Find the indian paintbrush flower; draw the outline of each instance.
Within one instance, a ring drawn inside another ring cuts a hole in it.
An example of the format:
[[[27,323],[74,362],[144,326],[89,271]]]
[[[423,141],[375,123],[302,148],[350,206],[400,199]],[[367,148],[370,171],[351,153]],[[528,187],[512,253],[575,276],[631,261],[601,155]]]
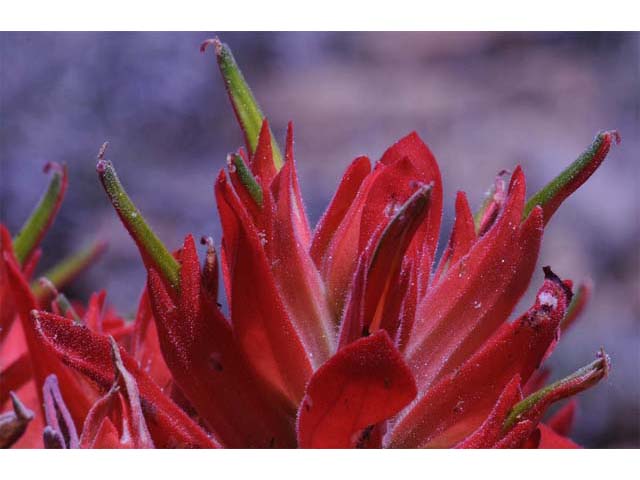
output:
[[[463,192],[457,193],[453,229],[441,257],[436,258],[443,204],[442,182],[434,154],[415,132],[392,145],[373,166],[367,157],[358,157],[348,167],[329,206],[314,230],[307,219],[295,167],[293,125],[289,124],[283,153],[228,47],[215,39],[201,46],[213,45],[223,79],[247,145],[230,155],[214,183],[214,194],[222,227],[219,255],[212,238],[201,239],[208,249],[201,264],[193,236],[187,235],[181,248],[171,253],[154,233],[124,189],[103,147],[98,155],[97,174],[109,199],[137,246],[148,274],[134,322],[127,322],[106,307],[104,291],[93,295],[86,306],[68,301],[58,290],[97,254],[98,246],[47,275],[49,279],[29,285],[38,258],[37,245],[55,217],[66,188],[66,170],[56,166],[52,183],[20,234],[12,239],[3,225],[0,266],[2,407],[13,401],[13,411],[0,416],[0,445],[43,446],[54,448],[285,447],[319,448],[438,447],[479,448],[576,447],[567,437],[576,407],[572,401],[543,423],[548,407],[597,383],[609,370],[609,357],[601,350],[593,362],[565,378],[545,386],[548,371],[542,365],[585,306],[591,287],[582,284],[574,296],[570,280],[562,280],[547,266],[533,306],[512,322],[507,321],[528,287],[536,266],[544,228],[562,202],[594,173],[619,137],[613,130],[598,134],[590,147],[560,175],[529,198],[523,169],[500,173],[481,208],[474,214]],[[230,311],[227,317],[219,306],[219,274]]]

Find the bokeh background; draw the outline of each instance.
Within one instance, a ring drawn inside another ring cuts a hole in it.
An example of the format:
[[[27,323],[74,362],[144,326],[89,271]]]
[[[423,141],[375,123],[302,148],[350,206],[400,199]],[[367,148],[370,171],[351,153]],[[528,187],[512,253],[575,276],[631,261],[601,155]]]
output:
[[[456,190],[465,190],[476,207],[498,170],[523,165],[531,192],[539,188],[587,147],[598,130],[617,128],[624,139],[590,181],[564,204],[547,229],[539,264],[549,264],[563,277],[594,280],[594,298],[580,322],[563,339],[550,361],[556,379],[589,362],[603,345],[613,358],[613,371],[605,382],[581,396],[575,439],[588,447],[638,447],[640,443],[640,203],[639,199],[640,107],[640,36],[636,33],[230,33],[219,34],[231,47],[277,135],[283,138],[287,120],[295,120],[298,168],[310,218],[315,222],[329,201],[345,166],[360,153],[377,160],[386,147],[412,130],[417,130],[439,159],[445,190],[443,237],[449,234]],[[137,252],[105,198],[94,171],[97,148],[107,139],[110,143],[109,154],[130,194],[167,245],[177,247],[187,232],[221,238],[211,185],[227,154],[243,143],[211,53],[200,55],[198,45],[213,33],[0,33],[0,212],[3,222],[16,233],[48,181],[41,168],[46,161],[66,162],[70,168],[70,187],[62,211],[44,245],[43,269],[97,237],[108,239],[110,247],[102,260],[69,288],[71,294],[84,299],[94,289],[107,288],[110,301],[124,314],[133,314],[145,277]],[[531,288],[542,279],[538,273]],[[518,308],[522,311],[532,296]]]

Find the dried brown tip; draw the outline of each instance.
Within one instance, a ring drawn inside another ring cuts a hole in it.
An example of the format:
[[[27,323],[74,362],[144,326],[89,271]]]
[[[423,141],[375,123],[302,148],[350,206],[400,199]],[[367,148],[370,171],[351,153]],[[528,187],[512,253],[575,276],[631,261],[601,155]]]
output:
[[[545,277],[545,279],[550,280],[562,287],[565,293],[567,299],[567,303],[569,303],[573,297],[573,292],[571,288],[558,276],[553,272],[550,266],[544,266],[543,270]]]
[[[215,246],[213,238],[210,236],[203,235],[200,239],[200,244],[202,245],[206,245],[208,250],[212,250],[211,249],[215,250]]]

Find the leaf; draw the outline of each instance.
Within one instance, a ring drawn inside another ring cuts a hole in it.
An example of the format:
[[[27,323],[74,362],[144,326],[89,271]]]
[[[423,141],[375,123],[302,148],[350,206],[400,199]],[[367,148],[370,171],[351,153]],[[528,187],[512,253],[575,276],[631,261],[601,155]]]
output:
[[[90,266],[94,264],[106,249],[107,245],[105,241],[96,241],[87,247],[63,259],[50,269],[45,272],[41,277],[45,277],[59,290],[75,279],[78,275]],[[31,286],[34,295],[39,299],[46,297],[47,293],[36,281]]]
[[[259,133],[263,122],[264,116],[251,90],[237,64],[229,47],[215,38],[203,42],[200,48],[201,52],[205,51],[208,45],[214,46],[218,64],[221,73],[234,111],[239,124],[244,134],[247,147],[251,154],[256,151]],[[277,171],[282,167],[282,156],[272,133],[273,163]]]
[[[542,219],[540,209],[535,210],[526,222],[520,226],[520,220],[525,194],[525,181],[521,169],[514,172],[504,210],[491,229],[472,246],[469,252],[456,263],[449,266],[445,275],[429,290],[416,309],[416,318],[405,352],[420,389],[426,387],[442,376],[454,370],[468,358],[504,323],[527,288],[535,266],[542,235]]]
[[[46,378],[51,374],[55,374],[61,385],[61,390],[68,402],[68,406],[74,421],[79,421],[85,416],[94,400],[93,394],[84,382],[70,371],[47,349],[33,323],[30,317],[38,305],[20,271],[17,263],[8,252],[4,252],[2,260],[5,265],[15,304],[16,313],[20,319],[25,342],[28,350],[31,365],[31,369],[40,405],[43,403],[43,388]]]
[[[456,212],[455,221],[448,244],[443,253],[434,277],[433,283],[437,284],[439,280],[450,266],[456,264],[460,259],[466,255],[477,240],[475,230],[473,218],[465,192],[457,192],[455,207]]]
[[[581,447],[569,439],[558,433],[551,428],[544,424],[540,424],[538,427],[540,434],[540,439],[537,448],[542,449],[577,449]]]
[[[549,428],[551,428],[557,434],[566,436],[570,433],[572,425],[573,425],[577,407],[577,402],[575,399],[571,399],[546,422]]]
[[[216,250],[213,241],[212,237],[201,237],[201,244],[206,245],[207,249],[202,271],[202,280],[204,293],[210,296],[211,300],[216,304],[218,300],[219,278],[219,264]]]
[[[580,316],[586,307],[590,299],[592,290],[592,286],[590,282],[580,283],[578,287],[561,325],[562,332],[566,332]]]
[[[346,302],[346,306],[341,320],[339,325],[338,346],[339,350],[365,335],[364,317],[363,313],[366,284],[366,277],[371,254],[371,248],[360,256]]]
[[[506,178],[510,172],[506,170],[502,170],[496,176],[493,184],[486,193],[484,200],[481,206],[474,216],[474,223],[476,232],[478,237],[483,236],[491,227],[495,221],[503,207],[506,199],[507,187]]]
[[[6,336],[12,331],[12,327],[17,316],[15,301],[7,266],[8,262],[18,263],[13,253],[12,239],[6,227],[0,223],[0,304],[3,308],[0,308],[0,343],[3,343]]]
[[[224,233],[222,243],[226,275],[230,283],[229,289],[231,317],[235,335],[243,352],[260,377],[293,406],[297,405],[304,394],[304,388],[312,372],[310,359],[298,332],[292,322],[277,288],[271,265],[264,250],[269,239],[266,233],[258,231],[238,197],[227,182],[222,171],[215,185],[217,204]]]
[[[275,176],[282,167],[282,165],[276,169],[273,158],[273,154],[271,132],[268,120],[265,118],[262,123],[255,152],[251,160],[251,169],[253,173],[258,179],[263,188],[268,189],[271,185]]]
[[[225,447],[236,448],[279,446],[288,447],[293,445],[294,435],[289,417],[278,408],[271,392],[267,390],[253,372],[234,338],[231,327],[221,313],[211,297],[203,294],[200,269],[193,239],[188,235],[181,252],[181,292],[177,301],[172,300],[164,284],[153,270],[149,271],[148,289],[163,355],[176,384],[203,421]]]
[[[343,176],[336,192],[328,207],[318,223],[314,233],[310,253],[319,270],[326,259],[326,253],[330,243],[338,228],[342,224],[343,220],[353,205],[366,178],[371,172],[371,167],[369,159],[365,155],[355,159],[348,167]]]
[[[130,430],[127,438],[131,443],[131,448],[155,448],[149,432],[144,416],[139,391],[136,380],[124,365],[120,353],[119,348],[114,339],[110,337],[113,362],[117,374],[116,379],[116,383],[120,388],[118,396],[123,399],[126,395],[126,400],[121,403],[123,430],[126,428]]]
[[[145,265],[154,267],[175,290],[179,290],[179,265],[148,225],[127,194],[119,180],[114,167],[110,162],[100,158],[97,164],[96,169],[103,186],[114,208],[118,214],[123,224],[136,243]],[[103,145],[102,156],[105,147]]]
[[[53,169],[53,175],[47,189],[13,241],[13,246],[16,258],[21,265],[25,264],[38,245],[53,222],[62,202],[68,183],[67,166],[61,166],[55,163],[46,163],[44,170],[46,173]]]
[[[442,205],[442,190],[440,174],[433,156],[427,147],[417,135],[413,133],[402,139],[387,150],[372,172],[362,183],[360,190],[335,233],[326,252],[325,260],[321,268],[327,286],[330,303],[337,318],[341,316],[348,291],[359,257],[370,242],[377,242],[377,238],[402,206],[420,186],[431,185],[429,207],[425,220],[418,228],[407,255],[414,260],[420,250],[429,258],[429,269],[438,240]]]
[[[172,376],[163,356],[159,342],[158,333],[147,288],[145,288],[141,296],[134,324],[129,352],[134,359],[143,367],[145,371],[154,381],[158,385],[164,388],[172,382]]]
[[[523,217],[527,216],[537,204],[543,208],[545,226],[563,201],[583,184],[595,171],[605,159],[613,143],[620,143],[621,139],[618,131],[605,131],[597,134],[592,144],[570,165],[566,169],[529,199],[523,213]]]
[[[499,441],[495,444],[493,448],[498,449],[513,449],[522,448],[526,446],[531,446],[531,448],[538,448],[539,442],[539,438],[535,438],[536,426],[534,422],[527,420],[518,424]],[[533,446],[528,444],[533,443]]]
[[[297,174],[293,158],[289,154],[284,166],[274,181],[275,201],[272,223],[272,240],[274,247],[268,253],[277,288],[293,324],[310,356],[313,367],[317,368],[328,359],[335,349],[336,328],[327,298],[324,283],[308,251],[309,233],[308,224],[300,196],[297,181]],[[287,143],[291,145],[292,135]]]
[[[230,167],[233,165],[233,170],[241,184],[245,190],[253,200],[257,206],[262,207],[264,202],[263,195],[263,190],[249,169],[240,155],[236,154],[230,154],[227,161]]]
[[[0,389],[0,407],[9,399],[11,391],[16,391],[25,384],[32,378],[31,365],[28,353],[25,352],[16,359],[7,365],[3,365],[3,368],[0,372],[0,385],[2,385],[2,389]]]
[[[48,349],[68,366],[90,379],[105,393],[110,389],[115,380],[109,339],[104,335],[93,332],[83,326],[75,326],[69,319],[45,312],[34,312],[33,321],[39,336],[46,345]],[[155,383],[138,367],[137,362],[121,349],[120,353],[124,366],[136,380],[146,421],[155,445],[159,448],[184,447],[216,448],[218,444],[212,439],[191,419],[167,397]],[[70,397],[63,392],[65,398],[70,402]]]
[[[387,207],[393,201],[402,203],[409,197],[415,187],[416,182],[432,186],[429,211],[422,230],[422,235],[418,236],[414,242],[416,247],[421,247],[426,255],[433,260],[440,232],[440,226],[442,214],[442,181],[438,165],[433,154],[416,132],[412,132],[398,141],[385,152],[380,160],[380,164],[393,165],[406,158],[410,161],[416,172],[412,178],[406,178],[400,185],[396,196],[387,199]],[[367,203],[372,204],[375,196],[376,201],[382,200],[373,190]],[[408,194],[403,190],[409,186]],[[363,211],[363,218],[367,216]]]
[[[504,389],[497,400],[495,405],[487,418],[479,428],[461,442],[456,445],[456,448],[475,449],[484,448],[482,449],[491,448],[500,440],[503,435],[503,424],[507,416],[514,404],[518,402],[522,397],[520,390],[520,377],[517,373]]]
[[[336,322],[342,317],[344,304],[348,293],[348,286],[353,277],[360,255],[359,244],[362,213],[371,185],[383,167],[379,167],[365,178],[351,204],[345,213],[326,247],[321,263],[318,267],[324,280],[327,290],[327,296]]]
[[[597,383],[608,374],[610,367],[610,359],[602,350],[595,361],[564,378],[535,392],[514,406],[504,423],[503,428],[506,432],[517,423],[526,420],[537,422],[552,403],[584,391]]]
[[[374,250],[367,272],[364,311],[364,325],[370,332],[374,332],[379,328],[385,328],[391,337],[395,337],[398,326],[399,315],[399,306],[390,296],[392,288],[400,283],[400,276],[403,259],[409,246],[413,240],[416,232],[428,214],[430,197],[432,186],[423,185],[401,206],[380,236]]]
[[[121,441],[119,434],[115,426],[109,417],[116,408],[116,402],[120,401],[116,389],[111,388],[106,395],[100,398],[94,403],[85,420],[79,442],[79,448],[88,449],[107,448],[111,449],[126,448]]]
[[[412,400],[417,392],[411,373],[386,333],[381,330],[372,335],[358,340],[343,348],[315,372],[308,386],[298,414],[298,445],[302,448],[348,448],[356,446],[364,430],[371,425],[375,425],[393,416]]]
[[[559,325],[571,295],[567,288],[552,272],[547,271],[547,277],[538,293],[535,304],[524,314],[512,323],[506,323],[473,355],[454,372],[444,377],[426,390],[396,422],[387,436],[386,445],[396,448],[415,448],[419,447],[442,448],[454,446],[477,429],[489,415],[502,391],[515,375],[519,375],[523,383],[527,382],[533,372],[553,348],[559,333]]]

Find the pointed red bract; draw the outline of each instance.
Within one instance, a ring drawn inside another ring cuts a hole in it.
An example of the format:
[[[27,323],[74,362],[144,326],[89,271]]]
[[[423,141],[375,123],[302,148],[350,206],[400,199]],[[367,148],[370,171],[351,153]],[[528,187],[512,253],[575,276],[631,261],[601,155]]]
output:
[[[284,302],[292,323],[299,334],[314,368],[318,368],[331,354],[335,349],[335,326],[326,297],[324,283],[308,252],[309,234],[306,216],[301,206],[297,186],[297,175],[293,158],[286,154],[284,165],[275,181],[275,210],[273,219],[271,240],[277,247],[276,254],[271,254],[271,266],[279,293]]]
[[[121,424],[121,442],[132,448],[155,448],[148,429],[141,404],[141,400],[136,380],[126,368],[123,363],[118,346],[111,336],[111,343],[113,363],[116,371],[116,383],[118,390],[117,394],[119,401]]]
[[[582,287],[570,307],[572,282],[560,280],[548,267],[534,305],[511,324],[508,319],[527,287],[536,264],[543,228],[560,203],[594,172],[618,134],[603,132],[580,158],[527,202],[524,173],[516,168],[507,187],[503,171],[474,218],[465,194],[457,193],[453,230],[436,269],[432,271],[442,215],[442,187],[439,169],[430,150],[414,132],[390,147],[372,170],[366,156],[352,162],[328,210],[312,236],[299,185],[293,148],[293,125],[288,125],[284,163],[263,114],[251,116],[251,157],[242,150],[228,157],[229,174],[221,172],[214,187],[222,226],[221,270],[231,318],[227,321],[218,302],[218,260],[212,238],[203,238],[208,250],[202,267],[191,234],[173,256],[138,213],[101,149],[97,170],[113,205],[138,246],[149,275],[134,322],[128,322],[106,305],[105,292],[94,293],[87,304],[66,297],[49,281],[50,297],[28,284],[42,252],[36,247],[60,205],[54,185],[15,242],[0,224],[0,340],[1,380],[25,400],[12,411],[0,416],[0,444],[57,448],[277,447],[364,448],[397,447],[518,448],[576,448],[567,438],[576,406],[571,402],[542,425],[548,406],[595,384],[608,373],[609,359],[602,351],[596,362],[545,388],[548,368],[539,368],[585,305],[588,289]],[[43,404],[41,415],[24,413]],[[233,61],[226,72],[240,77]],[[0,407],[10,399],[0,391]],[[66,186],[66,171],[57,178]]]
[[[468,254],[449,267],[444,277],[425,295],[416,311],[416,318],[406,351],[406,354],[420,388],[426,387],[443,375],[454,370],[481,346],[484,342],[508,317],[527,287],[535,265],[542,234],[542,218],[540,208],[534,210],[528,220],[520,225],[525,193],[524,176],[518,168],[514,173],[504,211],[489,232],[472,246]]]
[[[577,449],[581,447],[568,438],[558,433],[546,425],[540,424],[538,428],[540,435],[540,439],[537,448],[542,449]]]
[[[167,366],[161,351],[155,319],[153,315],[151,304],[147,289],[145,289],[140,300],[131,338],[131,345],[129,352],[138,362],[144,371],[147,372],[157,385],[163,388],[167,387],[172,381],[172,374]]]
[[[380,328],[386,329],[390,336],[394,338],[398,329],[399,307],[390,297],[392,286],[400,284],[400,276],[403,259],[417,231],[429,213],[431,186],[421,186],[399,209],[380,236],[378,242],[373,251],[367,274],[364,309],[364,324],[368,331],[373,332]]]
[[[477,429],[487,417],[507,383],[517,374],[525,383],[554,345],[559,333],[558,326],[565,312],[570,293],[558,278],[548,272],[548,277],[539,291],[536,302],[532,308],[513,323],[504,325],[487,343],[455,372],[443,378],[427,390],[401,417],[395,424],[387,440],[389,446],[405,448],[416,447],[449,447],[456,444]]]
[[[224,259],[230,282],[229,288],[231,317],[235,335],[242,350],[258,374],[293,406],[297,405],[304,393],[305,386],[312,373],[312,366],[301,339],[292,322],[279,294],[273,274],[265,252],[263,242],[269,242],[265,232],[258,232],[240,201],[227,182],[222,171],[216,183],[216,197],[224,233],[223,240]]]
[[[356,267],[358,258],[374,238],[381,233],[400,208],[416,190],[421,185],[431,185],[430,204],[425,220],[414,236],[413,245],[408,255],[413,258],[420,250],[428,259],[427,263],[430,267],[438,240],[442,206],[442,189],[440,175],[435,159],[427,147],[414,132],[402,139],[387,150],[373,171],[360,183],[359,190],[348,209],[343,215],[339,226],[333,222],[334,234],[321,260],[316,250],[314,254],[316,262],[320,261],[320,268],[326,283],[330,304],[336,317],[340,317],[344,307],[349,286]],[[346,199],[352,197],[345,194]],[[341,214],[342,209],[336,208]]]
[[[267,120],[265,119],[262,124],[256,149],[251,161],[251,168],[252,172],[264,189],[268,188],[277,173],[273,160],[270,128]]]
[[[110,389],[104,397],[102,397],[97,400],[88,414],[85,420],[81,436],[79,442],[79,447],[85,449],[123,448],[120,436],[115,426],[109,417],[115,409],[115,405],[119,400],[118,395],[114,389]]]
[[[455,446],[458,448],[466,448],[484,449],[494,447],[503,436],[503,425],[505,420],[511,409],[522,397],[520,389],[520,377],[517,373],[513,378],[506,386],[496,401],[494,406],[488,417],[478,429]]]
[[[584,283],[581,283],[578,287],[565,317],[562,322],[561,327],[562,331],[565,332],[571,327],[580,316],[586,307],[591,296],[592,285],[588,281]]]
[[[441,257],[438,268],[434,276],[434,283],[437,283],[441,276],[445,273],[449,266],[456,264],[461,258],[467,254],[476,240],[475,228],[472,214],[466,196],[463,192],[458,192],[455,205],[456,214],[455,221],[449,241],[446,248]]]
[[[546,422],[549,428],[550,428],[560,435],[566,436],[570,433],[575,417],[577,406],[577,401],[573,399],[569,401]]]
[[[90,391],[81,379],[63,365],[58,358],[45,348],[40,337],[31,320],[31,312],[39,306],[24,278],[21,274],[16,261],[8,252],[4,252],[1,260],[5,263],[14,298],[17,314],[21,321],[21,325],[31,364],[31,369],[40,405],[29,405],[32,409],[42,408],[43,398],[42,390],[46,378],[51,374],[56,374],[65,398],[69,398],[68,405],[71,415],[75,422],[79,422],[84,418],[95,398],[94,393]]]
[[[78,371],[97,384],[102,392],[108,392],[115,380],[113,368],[110,343],[108,337],[92,332],[84,327],[75,325],[66,318],[43,312],[36,312],[33,319],[36,330],[49,351],[53,353],[71,368]],[[155,444],[160,448],[177,447],[197,447],[214,448],[218,445],[203,432],[201,428],[182,412],[138,366],[136,361],[121,349],[120,351],[124,365],[136,380],[146,421]],[[63,392],[66,402],[72,400]]]
[[[10,234],[6,227],[0,223],[0,307],[0,344],[1,344],[9,333],[16,318],[16,308],[13,294],[7,269],[7,262],[4,257],[15,259],[13,254],[12,241]]]
[[[380,160],[381,164],[392,165],[405,158],[409,159],[417,173],[413,179],[407,179],[410,187],[417,182],[427,185],[431,185],[430,204],[428,215],[423,228],[424,244],[420,241],[416,242],[416,247],[421,246],[425,249],[423,253],[433,261],[439,237],[442,212],[442,183],[439,168],[432,152],[415,131],[397,142],[386,151]],[[403,202],[405,197],[401,196],[388,198],[390,202]]]
[[[535,427],[551,404],[585,390],[607,376],[610,368],[610,361],[607,355],[601,350],[598,354],[598,358],[590,364],[580,369],[569,376],[562,379],[533,393],[515,405],[504,423],[504,429],[506,431],[525,421],[531,421]]]
[[[476,215],[475,222],[477,235],[481,237],[492,227],[504,207],[507,194],[507,184],[505,179],[510,173],[506,170],[501,170],[496,176],[493,184],[488,192],[484,201]]]
[[[231,328],[209,296],[202,294],[201,274],[193,238],[188,236],[181,251],[181,290],[177,303],[172,300],[161,279],[152,269],[149,273],[149,293],[163,353],[174,380],[208,427],[226,447],[243,447],[291,446],[294,435],[290,421],[274,406],[267,401],[274,395],[260,385],[260,379],[256,378],[238,347]]]
[[[3,368],[0,372],[0,384],[2,385],[2,389],[0,389],[0,407],[9,400],[11,391],[16,391],[25,384],[32,378],[31,369],[31,364],[28,353],[24,353],[6,367],[3,364]]]
[[[415,383],[409,370],[386,333],[381,330],[370,336],[356,341],[342,349],[315,373],[309,383],[305,396],[300,405],[298,416],[298,445],[303,448],[348,448],[356,446],[363,436],[372,433],[368,429],[394,415],[412,400],[417,393]]]
[[[355,200],[365,179],[371,172],[371,167],[369,159],[365,155],[355,159],[347,169],[343,176],[340,184],[331,202],[318,224],[314,233],[313,240],[310,251],[312,257],[319,270],[322,270],[324,262],[327,261],[326,255],[329,245],[346,215],[349,211]]]

